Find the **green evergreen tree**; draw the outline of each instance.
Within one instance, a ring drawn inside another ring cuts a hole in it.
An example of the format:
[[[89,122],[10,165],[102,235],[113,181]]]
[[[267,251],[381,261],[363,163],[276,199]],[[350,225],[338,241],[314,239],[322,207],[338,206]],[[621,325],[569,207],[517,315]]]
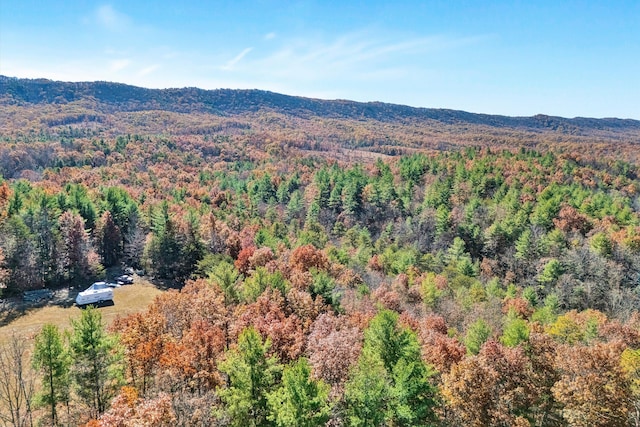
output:
[[[121,356],[116,338],[107,334],[105,330],[100,312],[90,307],[82,311],[80,319],[72,321],[72,332],[70,340],[70,351],[73,362],[71,369],[71,375],[78,397],[89,408],[90,416],[95,418],[106,410],[110,401],[115,395],[122,381]]]
[[[151,215],[152,229],[153,233],[151,238],[146,245],[144,255],[150,270],[161,278],[175,278],[180,274],[181,248],[176,225],[172,217],[170,217],[168,204],[165,200],[160,206],[160,208],[153,211]]]
[[[287,204],[286,212],[289,219],[297,218],[301,213],[304,209],[303,197],[301,192],[299,190],[295,190],[291,195],[288,203]]]
[[[225,304],[227,305],[239,302],[239,293],[237,287],[241,278],[240,274],[233,264],[226,261],[222,261],[217,264],[209,274],[209,278],[211,279],[220,286],[224,294]]]
[[[333,278],[327,272],[314,270],[311,272],[313,277],[313,281],[310,289],[312,297],[321,296],[326,304],[331,305],[336,311],[339,307],[339,294],[335,292],[336,284]]]
[[[246,329],[239,335],[237,348],[228,351],[218,367],[220,371],[228,376],[228,387],[218,389],[218,394],[222,403],[222,408],[216,412],[221,421],[235,427],[247,427],[270,426],[275,424],[268,419],[269,411],[267,397],[273,390],[281,371],[281,367],[276,358],[267,356],[271,341],[263,342],[261,336],[253,327]]]
[[[529,260],[533,253],[533,239],[532,234],[530,229],[526,229],[520,236],[516,242],[515,246],[516,248],[515,258],[519,260]]]
[[[271,274],[265,267],[257,267],[250,276],[246,278],[242,284],[242,297],[245,302],[255,302],[262,293],[268,288],[278,289],[284,297],[287,291],[289,286],[281,272],[277,271]]]
[[[542,272],[538,277],[538,281],[542,284],[546,284],[545,285],[554,283],[560,276],[563,270],[562,266],[557,259],[552,259],[547,262]]]
[[[186,215],[185,222],[186,227],[183,233],[179,236],[180,244],[180,257],[179,270],[176,275],[179,279],[187,280],[196,269],[198,263],[203,257],[205,253],[205,245],[200,232],[200,218],[193,210],[189,210]]]
[[[465,248],[465,242],[459,237],[455,237],[453,242],[447,251],[446,259],[450,264],[454,264],[461,260],[466,255]]]
[[[67,184],[66,189],[68,194],[67,201],[69,204],[68,208],[78,212],[83,218],[88,229],[93,229],[97,218],[97,211],[93,202],[89,197],[87,188],[82,184]]]
[[[328,203],[329,208],[336,212],[340,210],[342,206],[342,186],[336,184],[331,191]]]
[[[529,287],[524,288],[522,292],[522,297],[527,301],[528,301],[531,306],[534,307],[538,304],[537,295],[535,288],[531,286],[527,286]]]
[[[69,376],[70,360],[67,350],[64,346],[63,340],[57,326],[50,324],[45,324],[42,328],[40,333],[36,336],[35,341],[32,358],[32,365],[41,375],[42,391],[38,397],[39,403],[50,407],[51,425],[58,425],[57,405],[61,403],[69,403]]]
[[[611,241],[608,237],[604,232],[599,232],[594,235],[591,239],[591,248],[598,254],[604,257],[610,257],[612,253],[613,249],[613,245]]]
[[[503,334],[500,338],[501,343],[509,347],[514,347],[523,342],[528,341],[530,332],[527,323],[524,319],[517,317],[513,312],[508,314],[503,330]]]
[[[450,212],[446,205],[442,204],[437,207],[436,212],[436,233],[438,236],[443,234],[449,229],[450,225]]]
[[[328,421],[331,411],[331,406],[328,398],[330,386],[321,380],[315,380],[311,378],[311,368],[307,359],[301,358],[284,369],[281,385],[275,391],[268,394],[267,398],[270,411],[269,419],[279,427],[310,427],[323,426]]]
[[[433,372],[421,359],[420,347],[415,333],[398,325],[398,314],[389,310],[382,310],[371,322],[365,333],[365,340],[361,357],[345,388],[346,413],[349,425],[358,426],[381,425],[381,418],[387,425],[400,426],[419,426],[428,425],[435,420],[434,412],[436,388],[429,382]]]
[[[369,350],[364,350],[345,387],[344,395],[345,409],[345,419],[346,425],[353,427],[383,426],[387,414],[387,402],[389,398],[389,378],[381,358]]]
[[[464,342],[468,352],[472,354],[477,354],[482,346],[487,340],[491,334],[491,329],[484,320],[478,319],[477,321],[470,325],[465,336]]]
[[[357,181],[351,181],[346,184],[342,191],[342,196],[343,210],[346,214],[354,216],[360,213],[361,209],[362,197],[362,188]]]

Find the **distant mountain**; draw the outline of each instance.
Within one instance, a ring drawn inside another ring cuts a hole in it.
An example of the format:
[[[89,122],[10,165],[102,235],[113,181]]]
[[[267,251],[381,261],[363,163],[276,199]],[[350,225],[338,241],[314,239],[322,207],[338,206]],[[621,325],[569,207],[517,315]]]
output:
[[[600,131],[623,133],[640,131],[640,120],[609,118],[566,118],[543,115],[528,117],[513,117],[497,115],[479,114],[447,109],[421,108],[378,102],[363,103],[345,100],[324,100],[285,95],[261,90],[240,90],[228,89],[206,90],[195,88],[167,89],[150,89],[110,82],[62,82],[43,79],[22,79],[0,76],[0,105],[65,104],[82,101],[95,102],[95,109],[104,113],[158,110],[182,113],[205,113],[228,116],[265,111],[270,111],[305,118],[314,117],[359,120],[372,120],[384,122],[409,122],[432,121],[454,125],[480,125],[498,128],[510,128],[522,130],[588,134]]]

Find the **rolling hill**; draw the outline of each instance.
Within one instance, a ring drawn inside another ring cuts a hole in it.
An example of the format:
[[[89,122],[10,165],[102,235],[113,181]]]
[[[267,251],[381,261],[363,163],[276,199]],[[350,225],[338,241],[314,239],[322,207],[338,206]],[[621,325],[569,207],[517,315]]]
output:
[[[532,117],[514,117],[471,113],[457,110],[430,108],[417,108],[379,102],[364,103],[345,100],[325,100],[291,96],[260,90],[238,90],[228,89],[206,90],[195,88],[167,89],[150,89],[111,82],[62,82],[43,79],[20,79],[0,76],[0,105],[12,105],[23,106],[49,104],[63,106],[83,101],[93,104],[99,113],[130,112],[157,110],[179,113],[201,113],[230,116],[264,112],[273,112],[306,119],[313,118],[352,120],[372,120],[390,123],[416,123],[431,124],[436,123],[460,126],[478,125],[498,128],[531,131],[549,131],[589,136],[602,133],[633,134],[640,132],[640,120],[609,118],[563,118],[540,114]]]

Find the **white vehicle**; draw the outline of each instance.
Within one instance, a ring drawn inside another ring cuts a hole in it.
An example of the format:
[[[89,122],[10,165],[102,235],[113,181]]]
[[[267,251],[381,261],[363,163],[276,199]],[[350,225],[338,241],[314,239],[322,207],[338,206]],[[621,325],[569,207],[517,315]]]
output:
[[[79,293],[75,300],[77,305],[82,305],[100,303],[104,301],[109,301],[113,300],[113,289],[105,282],[94,282],[89,288],[84,291]]]

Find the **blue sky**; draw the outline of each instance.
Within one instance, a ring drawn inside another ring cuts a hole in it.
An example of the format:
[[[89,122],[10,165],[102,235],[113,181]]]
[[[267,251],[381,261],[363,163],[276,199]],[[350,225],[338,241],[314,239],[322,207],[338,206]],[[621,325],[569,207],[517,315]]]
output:
[[[4,0],[0,3],[0,75],[73,81],[107,80],[155,88],[194,86],[204,88],[256,88],[302,96],[388,102],[424,107],[460,109],[475,112],[511,115],[531,115],[539,113],[569,117],[573,116],[640,118],[640,1],[523,1],[432,1],[283,1],[172,1]]]

